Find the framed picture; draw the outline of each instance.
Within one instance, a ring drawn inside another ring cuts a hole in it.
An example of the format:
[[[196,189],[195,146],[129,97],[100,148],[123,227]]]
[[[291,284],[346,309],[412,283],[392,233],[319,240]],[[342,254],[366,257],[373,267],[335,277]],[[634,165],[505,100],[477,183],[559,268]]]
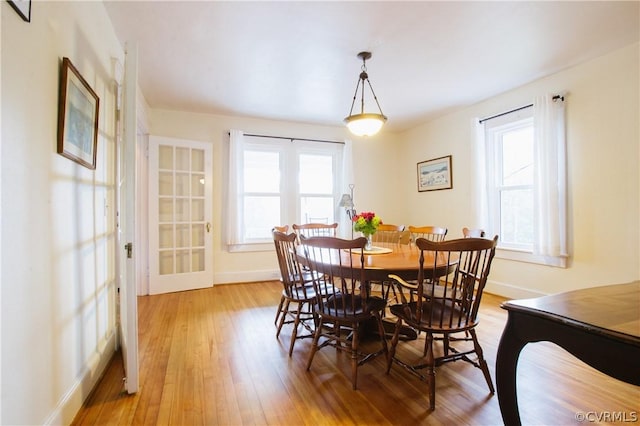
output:
[[[437,158],[421,162],[417,164],[418,192],[428,191],[448,189],[452,189],[452,155]]]
[[[25,22],[30,22],[31,10],[31,0],[8,0],[9,3],[22,18]]]
[[[90,169],[96,169],[96,156],[98,128],[99,98],[73,65],[69,59],[65,57],[62,63],[59,106],[58,121],[58,131],[57,152],[62,155]]]

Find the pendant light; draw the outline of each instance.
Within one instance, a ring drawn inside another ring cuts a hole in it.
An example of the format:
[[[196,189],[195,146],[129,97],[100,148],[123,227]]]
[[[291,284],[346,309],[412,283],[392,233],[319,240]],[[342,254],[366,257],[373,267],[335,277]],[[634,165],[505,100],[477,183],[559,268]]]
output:
[[[376,134],[381,128],[388,118],[383,114],[380,106],[367,74],[366,69],[366,61],[372,57],[371,52],[358,52],[358,58],[362,59],[363,63],[356,87],[349,115],[343,120],[350,131],[357,136],[370,136]],[[379,113],[366,113],[364,105],[365,95],[365,81],[369,88],[378,108]],[[360,103],[360,114],[353,114],[354,105],[358,96],[358,90],[361,90]]]

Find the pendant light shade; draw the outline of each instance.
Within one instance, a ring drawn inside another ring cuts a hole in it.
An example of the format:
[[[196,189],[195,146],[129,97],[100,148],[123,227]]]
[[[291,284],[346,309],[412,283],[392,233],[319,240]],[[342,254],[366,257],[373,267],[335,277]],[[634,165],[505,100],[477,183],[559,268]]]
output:
[[[349,130],[354,134],[360,136],[368,136],[376,134],[382,127],[387,118],[384,115],[368,113],[369,114],[363,114],[351,115],[344,120]]]
[[[366,69],[366,60],[372,57],[371,52],[359,52],[358,57],[363,60],[362,70],[358,79],[349,115],[343,120],[350,131],[357,136],[370,136],[376,134],[381,128],[388,118],[383,114],[380,106],[367,74]],[[365,82],[366,82],[376,103],[379,113],[365,112]],[[360,89],[360,113],[353,114],[353,111],[358,95]]]

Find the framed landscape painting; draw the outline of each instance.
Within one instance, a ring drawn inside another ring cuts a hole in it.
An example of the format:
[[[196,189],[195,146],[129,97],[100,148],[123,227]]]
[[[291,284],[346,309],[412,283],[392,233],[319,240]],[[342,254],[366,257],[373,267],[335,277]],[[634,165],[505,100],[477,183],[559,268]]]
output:
[[[25,22],[30,22],[31,16],[31,0],[8,0],[9,3],[14,9],[21,17]]]
[[[73,65],[69,59],[65,57],[62,64],[58,120],[58,131],[57,152],[62,155],[90,169],[96,169],[96,156],[98,128],[99,98]]]
[[[452,157],[450,154],[449,156],[441,157],[421,162],[417,164],[418,191],[420,192],[437,190],[450,189],[452,188]]]

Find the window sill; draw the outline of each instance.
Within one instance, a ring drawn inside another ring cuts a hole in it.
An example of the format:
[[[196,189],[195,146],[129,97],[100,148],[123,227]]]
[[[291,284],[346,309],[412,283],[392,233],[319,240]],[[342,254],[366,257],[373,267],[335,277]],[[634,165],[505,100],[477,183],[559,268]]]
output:
[[[567,268],[567,257],[555,257],[535,255],[530,252],[519,250],[500,248],[498,246],[495,257],[502,259],[523,262],[537,264],[548,266],[563,268]]]
[[[274,251],[274,243],[244,243],[246,244],[241,244],[227,245],[228,250],[230,253],[243,252],[259,252]]]

